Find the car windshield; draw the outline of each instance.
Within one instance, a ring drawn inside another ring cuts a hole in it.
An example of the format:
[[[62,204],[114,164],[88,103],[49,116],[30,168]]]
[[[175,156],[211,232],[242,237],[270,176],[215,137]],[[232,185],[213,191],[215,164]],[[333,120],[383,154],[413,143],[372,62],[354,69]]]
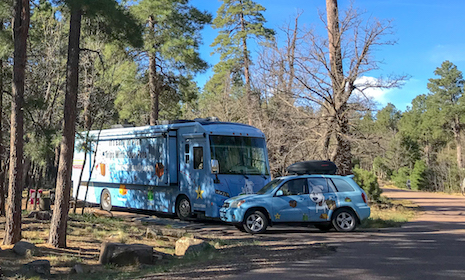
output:
[[[261,189],[256,193],[260,195],[270,193],[273,189],[274,191],[275,187],[279,185],[282,181],[282,179],[274,179],[267,184]]]
[[[211,158],[217,160],[219,164],[219,174],[231,174],[254,175],[269,175],[269,170],[266,158],[266,144],[264,138],[253,137],[233,136],[210,135],[211,153]]]

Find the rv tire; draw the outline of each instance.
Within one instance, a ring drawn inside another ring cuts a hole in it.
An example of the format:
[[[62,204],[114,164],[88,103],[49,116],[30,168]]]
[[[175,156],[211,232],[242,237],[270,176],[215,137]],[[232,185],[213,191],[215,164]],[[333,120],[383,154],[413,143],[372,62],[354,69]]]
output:
[[[108,189],[104,189],[101,194],[100,201],[100,208],[103,210],[107,211],[111,211],[112,208],[111,195]]]
[[[182,195],[177,199],[176,206],[176,214],[179,218],[180,220],[184,220],[190,217],[191,217],[191,205],[189,200],[186,196]]]

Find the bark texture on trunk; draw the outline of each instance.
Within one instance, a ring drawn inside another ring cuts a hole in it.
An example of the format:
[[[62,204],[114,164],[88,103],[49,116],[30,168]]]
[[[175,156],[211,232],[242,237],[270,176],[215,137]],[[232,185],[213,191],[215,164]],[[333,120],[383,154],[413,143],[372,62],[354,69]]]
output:
[[[66,233],[69,207],[71,184],[72,161],[74,149],[75,133],[76,111],[78,91],[79,65],[79,57],[80,47],[79,49],[82,10],[71,10],[69,38],[67,69],[67,79],[65,101],[64,112],[63,135],[61,144],[60,155],[57,177],[55,207],[52,218],[50,231],[49,242],[52,246],[62,248],[66,247]]]
[[[153,51],[149,51],[149,87],[151,104],[150,119],[150,125],[156,125],[159,118],[159,99],[160,89],[158,85],[158,78],[156,68],[156,55]],[[149,16],[149,27],[151,32],[153,32],[155,27],[154,20],[153,16]]]
[[[30,13],[29,0],[17,0],[15,3],[15,15],[13,23],[14,49],[14,56],[13,77],[12,92],[13,98],[11,112],[10,162],[9,175],[8,208],[6,213],[5,234],[3,244],[7,245],[17,243],[21,238],[21,208],[23,169],[23,114],[24,92],[24,87],[26,60],[27,40],[29,25]]]
[[[253,98],[251,93],[250,74],[249,69],[250,65],[250,61],[248,53],[247,40],[248,39],[244,36],[242,39],[243,47],[244,65],[244,69],[245,85],[247,105],[248,123],[249,125],[253,125],[253,115],[252,113],[254,108],[255,102],[254,98]],[[245,22],[243,13],[240,14],[241,29],[244,33],[245,31]],[[242,0],[241,3],[242,5]]]
[[[156,125],[159,117],[159,90],[157,84],[156,61],[155,54],[150,54],[149,57],[149,85],[151,104],[150,121],[150,125]]]
[[[329,53],[331,70],[330,74],[334,99],[335,126],[333,132],[335,134],[336,142],[336,148],[333,160],[338,167],[339,174],[344,175],[351,174],[351,159],[352,159],[350,142],[347,137],[350,132],[347,114],[347,102],[350,95],[350,89],[346,89],[343,67],[341,44],[341,36],[339,24],[337,0],[326,0]]]
[[[5,179],[6,165],[4,161],[5,157],[5,151],[3,143],[3,92],[4,88],[3,75],[3,61],[4,60],[0,59],[0,216],[5,216]],[[4,21],[0,20],[0,30],[3,29],[3,22]]]
[[[463,167],[462,155],[461,138],[461,126],[459,118],[459,116],[455,116],[454,131],[454,137],[456,146],[457,158],[457,165],[459,169],[462,169]]]

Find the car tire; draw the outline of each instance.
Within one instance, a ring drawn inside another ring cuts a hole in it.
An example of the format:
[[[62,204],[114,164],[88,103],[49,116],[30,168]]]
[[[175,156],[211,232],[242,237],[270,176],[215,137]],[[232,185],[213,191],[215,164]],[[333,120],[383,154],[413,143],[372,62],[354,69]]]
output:
[[[112,207],[111,195],[108,189],[104,189],[101,194],[100,201],[100,208],[103,210],[107,211],[111,211]]]
[[[263,233],[266,231],[268,224],[268,220],[266,216],[260,211],[256,210],[258,211],[251,211],[246,214],[243,225],[245,231],[251,234],[258,234]]]
[[[191,217],[191,205],[189,200],[186,196],[182,196],[177,200],[176,207],[176,214],[180,220],[185,220]]]
[[[320,224],[315,224],[314,226],[321,231],[326,232],[330,231],[333,227],[333,224],[331,223],[322,223]]]
[[[357,223],[357,218],[355,214],[351,209],[343,208],[335,211],[332,216],[332,224],[336,230],[336,231],[343,232],[349,232],[355,230]]]

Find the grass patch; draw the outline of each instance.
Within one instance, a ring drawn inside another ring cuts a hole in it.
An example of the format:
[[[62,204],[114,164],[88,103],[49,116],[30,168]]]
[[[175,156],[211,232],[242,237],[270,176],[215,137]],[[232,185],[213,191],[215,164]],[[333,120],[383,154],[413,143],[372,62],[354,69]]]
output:
[[[77,264],[82,263],[82,259],[80,257],[71,255],[63,255],[59,256],[55,255],[49,255],[48,257],[51,265],[54,266],[67,267],[71,267]]]
[[[418,206],[409,201],[403,200],[392,200],[382,196],[381,203],[371,205],[371,214],[369,218],[362,221],[361,228],[377,228],[398,227],[407,222],[414,219],[420,209]]]

